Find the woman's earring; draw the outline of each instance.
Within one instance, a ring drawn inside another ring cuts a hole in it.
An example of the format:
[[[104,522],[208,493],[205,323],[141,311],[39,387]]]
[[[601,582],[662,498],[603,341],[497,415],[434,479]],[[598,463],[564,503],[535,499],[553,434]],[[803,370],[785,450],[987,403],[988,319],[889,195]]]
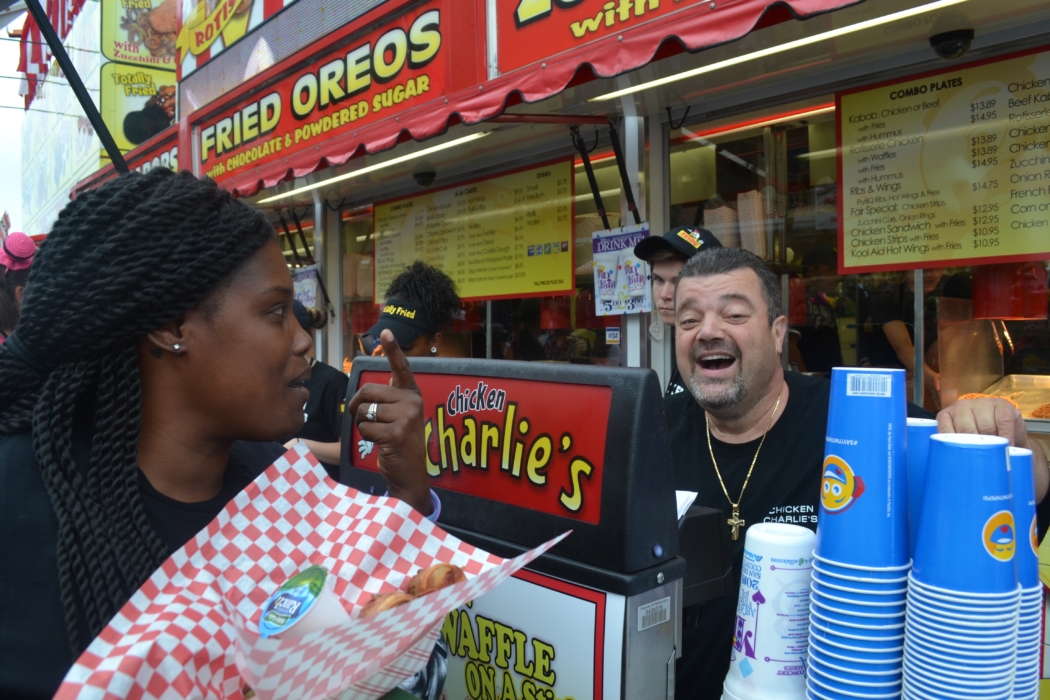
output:
[[[436,346],[432,346],[431,350],[431,354],[436,354],[437,350]]]
[[[173,349],[175,352],[179,352],[181,349],[181,345],[177,343],[173,345]]]

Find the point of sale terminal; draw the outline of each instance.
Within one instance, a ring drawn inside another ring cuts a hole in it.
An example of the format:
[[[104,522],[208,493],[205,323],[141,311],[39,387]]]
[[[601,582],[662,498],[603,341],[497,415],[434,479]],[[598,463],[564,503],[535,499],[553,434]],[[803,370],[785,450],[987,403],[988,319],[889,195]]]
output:
[[[443,504],[440,526],[464,541],[504,557],[515,556],[570,529],[573,534],[497,589],[447,616],[440,634],[449,651],[447,697],[584,698],[673,698],[676,657],[681,655],[682,610],[731,593],[732,559],[729,529],[720,511],[694,507],[678,521],[670,450],[660,385],[651,370],[421,358],[412,364],[424,401],[428,472]],[[344,428],[340,481],[366,492],[381,493],[386,488],[378,470],[378,457],[348,421]],[[383,358],[360,358],[354,363],[349,392],[368,382],[386,383],[389,369]]]

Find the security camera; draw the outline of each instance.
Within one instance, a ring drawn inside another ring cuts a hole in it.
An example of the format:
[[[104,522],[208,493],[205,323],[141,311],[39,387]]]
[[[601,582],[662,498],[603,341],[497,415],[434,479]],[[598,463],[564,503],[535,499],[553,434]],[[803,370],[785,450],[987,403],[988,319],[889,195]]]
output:
[[[436,177],[436,172],[434,166],[425,160],[421,160],[416,165],[413,172],[413,177],[419,186],[425,188],[430,186],[434,181]]]
[[[954,60],[960,58],[968,52],[975,35],[974,29],[962,29],[936,34],[930,37],[930,44],[940,58],[947,60]]]

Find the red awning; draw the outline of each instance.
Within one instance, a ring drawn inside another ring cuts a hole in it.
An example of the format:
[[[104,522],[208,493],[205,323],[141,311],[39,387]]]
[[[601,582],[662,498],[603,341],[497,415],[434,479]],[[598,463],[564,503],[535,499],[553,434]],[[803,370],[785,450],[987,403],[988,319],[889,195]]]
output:
[[[583,45],[509,71],[495,79],[447,93],[443,97],[397,113],[397,118],[390,117],[328,139],[280,159],[228,176],[215,176],[222,186],[241,196],[249,196],[293,177],[302,177],[318,169],[342,165],[353,157],[380,152],[410,139],[421,141],[440,134],[456,123],[475,124],[500,114],[510,105],[542,101],[573,85],[592,79],[612,77],[642,67],[649,62],[685,51],[691,52],[737,40],[754,30],[793,19],[804,19],[855,4],[863,0],[718,0],[691,5],[623,31],[615,29]],[[635,9],[646,2],[657,7],[660,0],[620,0]],[[210,104],[206,111],[214,115],[216,109]]]

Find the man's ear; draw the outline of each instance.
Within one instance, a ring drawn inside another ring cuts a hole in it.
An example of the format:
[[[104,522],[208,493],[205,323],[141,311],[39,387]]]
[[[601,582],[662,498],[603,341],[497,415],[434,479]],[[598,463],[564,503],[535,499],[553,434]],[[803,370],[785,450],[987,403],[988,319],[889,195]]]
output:
[[[161,357],[164,352],[179,354],[188,350],[186,339],[183,332],[183,326],[185,322],[185,315],[183,314],[167,324],[148,333],[146,337],[147,345],[151,354],[155,357]]]
[[[772,325],[772,331],[774,335],[774,341],[778,355],[782,353],[784,349],[784,343],[787,330],[787,318],[783,315],[776,318]]]

